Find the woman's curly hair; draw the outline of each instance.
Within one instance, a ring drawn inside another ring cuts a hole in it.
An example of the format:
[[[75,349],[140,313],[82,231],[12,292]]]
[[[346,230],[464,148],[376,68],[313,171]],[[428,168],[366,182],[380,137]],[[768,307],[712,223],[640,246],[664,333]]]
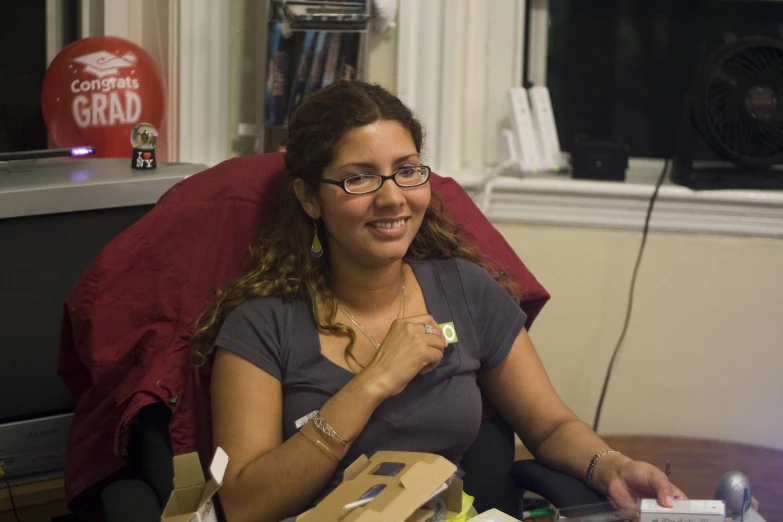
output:
[[[313,94],[294,112],[288,126],[285,160],[289,181],[280,212],[275,223],[265,228],[252,246],[248,271],[225,288],[216,292],[217,298],[197,320],[193,340],[202,355],[211,347],[227,314],[248,298],[269,296],[286,297],[308,293],[317,325],[320,331],[347,336],[346,355],[351,358],[355,335],[351,328],[336,322],[337,302],[329,286],[330,277],[328,243],[322,233],[324,256],[315,259],[310,252],[313,235],[313,222],[302,208],[293,189],[293,180],[302,178],[308,190],[317,191],[317,180],[331,162],[338,142],[349,130],[383,120],[397,121],[409,131],[417,151],[421,154],[424,138],[422,126],[410,110],[396,97],[381,87],[358,81],[340,81]],[[421,226],[406,255],[407,259],[465,258],[485,268],[513,298],[520,301],[519,291],[508,277],[485,263],[477,250],[471,246],[469,234],[445,214],[441,198],[435,194],[426,210]],[[319,219],[318,228],[323,231],[324,223]]]

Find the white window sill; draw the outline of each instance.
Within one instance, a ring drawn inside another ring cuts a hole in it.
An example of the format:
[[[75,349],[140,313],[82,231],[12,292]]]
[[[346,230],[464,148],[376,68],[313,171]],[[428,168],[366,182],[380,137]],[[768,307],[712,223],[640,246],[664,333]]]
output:
[[[616,228],[642,230],[647,208],[663,164],[661,160],[631,159],[625,182],[575,180],[565,175],[540,175],[533,177],[496,177],[490,184],[490,189],[487,194],[479,176],[472,177],[460,176],[459,181],[477,200],[490,220],[499,223],[532,224]],[[783,191],[732,190],[696,191],[667,181],[660,188],[650,222],[650,230],[783,238]]]

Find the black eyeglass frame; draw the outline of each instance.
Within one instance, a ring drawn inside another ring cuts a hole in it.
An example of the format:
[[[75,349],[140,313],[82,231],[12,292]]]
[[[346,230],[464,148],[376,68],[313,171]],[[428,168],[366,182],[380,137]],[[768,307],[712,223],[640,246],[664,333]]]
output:
[[[418,165],[416,166],[409,166],[401,168],[389,175],[358,173],[352,174],[341,180],[337,180],[326,178],[318,178],[318,182],[326,183],[341,187],[346,193],[354,195],[362,195],[372,193],[380,189],[387,180],[393,180],[396,185],[401,188],[411,188],[420,186],[426,184],[430,179],[432,172],[430,167],[425,165]],[[346,181],[357,176],[370,176],[382,179],[377,188],[366,192],[351,192],[346,186]],[[426,172],[426,178],[421,182],[414,185],[400,185],[396,178],[399,173],[411,169],[419,170],[423,168]]]

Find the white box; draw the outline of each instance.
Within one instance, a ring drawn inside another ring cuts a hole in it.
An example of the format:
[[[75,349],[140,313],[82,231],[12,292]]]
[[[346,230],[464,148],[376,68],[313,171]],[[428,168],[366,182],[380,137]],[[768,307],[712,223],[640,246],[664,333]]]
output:
[[[174,489],[162,514],[161,522],[217,522],[217,516],[215,511],[213,497],[220,487],[230,458],[223,449],[218,446],[209,469],[212,477],[206,482],[201,466],[198,454],[196,452],[175,456],[173,461],[174,469]]]
[[[642,499],[640,506],[640,522],[725,522],[725,505],[722,501],[714,500],[674,500],[674,508],[661,507],[655,499]]]
[[[518,519],[514,518],[496,509],[492,509],[482,513],[470,519],[473,522],[522,522]]]

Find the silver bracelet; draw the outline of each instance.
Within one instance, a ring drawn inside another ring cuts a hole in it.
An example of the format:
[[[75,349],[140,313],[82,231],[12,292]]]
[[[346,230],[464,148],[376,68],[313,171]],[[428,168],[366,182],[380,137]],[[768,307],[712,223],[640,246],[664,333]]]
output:
[[[316,412],[312,419],[315,426],[318,430],[326,436],[335,441],[339,443],[343,446],[347,446],[348,442],[341,437],[328,423],[320,414],[320,412]]]
[[[585,477],[585,481],[588,486],[592,487],[593,475],[596,465],[599,459],[604,455],[610,453],[620,453],[619,451],[610,449],[605,449],[595,454],[592,458],[587,469]]]

